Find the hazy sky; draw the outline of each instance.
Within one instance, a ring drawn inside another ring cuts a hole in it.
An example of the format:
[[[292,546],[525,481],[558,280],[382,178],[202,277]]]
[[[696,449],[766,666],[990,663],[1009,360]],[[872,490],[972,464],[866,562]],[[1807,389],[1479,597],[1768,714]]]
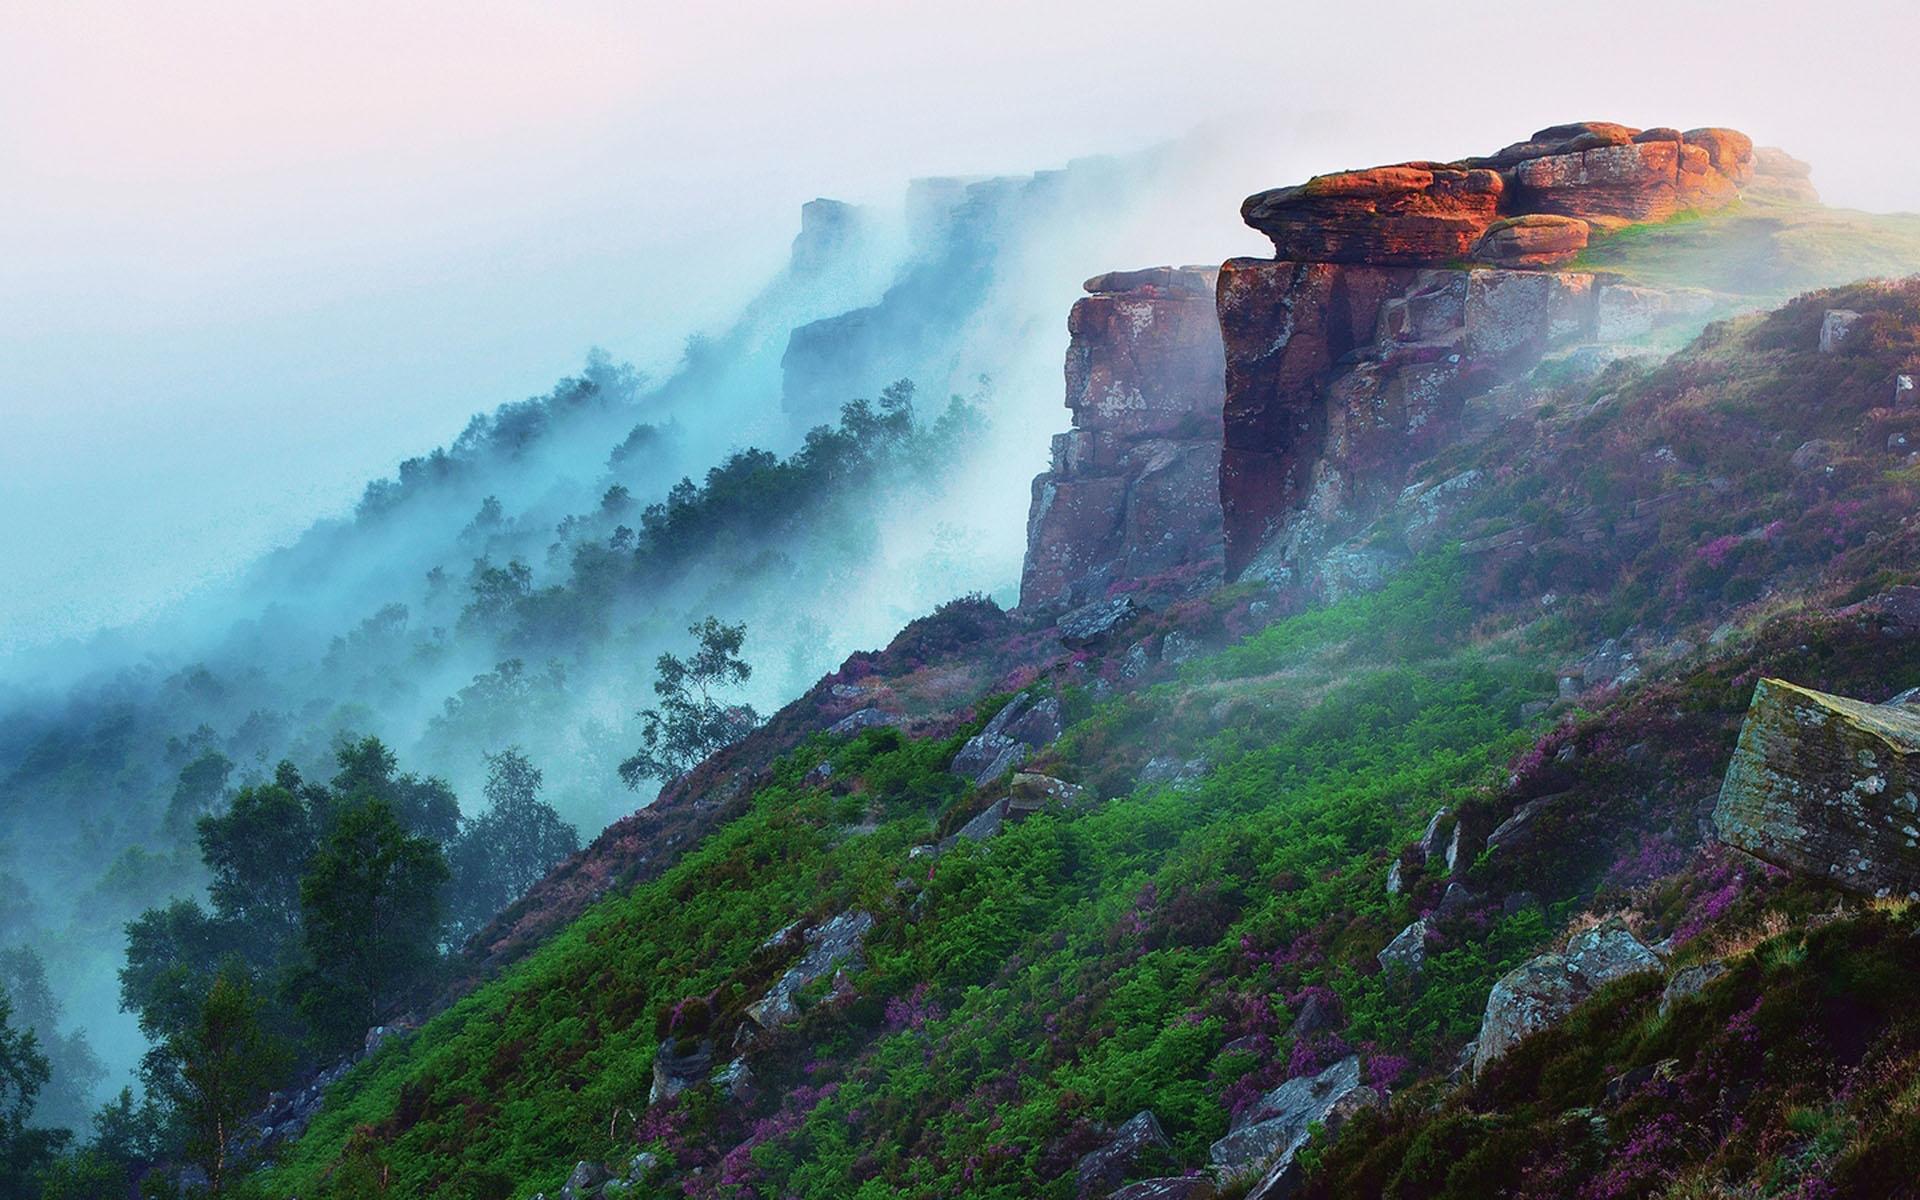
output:
[[[911,3],[211,4],[0,0],[0,649],[129,617],[349,504],[366,478],[455,433],[471,412],[545,389],[596,343],[656,366],[689,329],[714,321],[776,265],[794,231],[798,203],[818,194],[887,201],[910,175],[1031,170],[1086,153],[1131,149],[1211,121],[1247,146],[1243,191],[1274,185],[1275,131],[1308,117],[1345,158],[1319,167],[1486,151],[1548,123],[1594,117],[1651,125],[1733,124],[1813,160],[1829,201],[1873,208],[1920,208],[1920,159],[1900,140],[1916,105],[1911,58],[1920,22],[1907,4],[1217,3]],[[1255,247],[1234,226],[1238,193],[1221,195],[1218,228],[1168,231],[1167,257],[1219,257]]]

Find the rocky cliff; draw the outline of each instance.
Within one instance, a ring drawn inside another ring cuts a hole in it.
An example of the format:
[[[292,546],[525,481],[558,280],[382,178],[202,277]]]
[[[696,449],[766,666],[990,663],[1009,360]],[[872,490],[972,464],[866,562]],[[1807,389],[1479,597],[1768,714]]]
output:
[[[1115,272],[1086,281],[1086,295],[1071,309],[1065,372],[1073,429],[1054,437],[1051,468],[1034,480],[1020,603],[1026,609],[1054,608],[1095,599],[1118,582],[1190,588],[1219,581],[1222,543],[1218,477],[1220,459],[1223,359],[1213,296],[1215,271],[1200,266]]]
[[[1609,123],[1554,126],[1488,157],[1453,163],[1416,162],[1329,175],[1247,198],[1242,217],[1274,241],[1274,260],[1234,259],[1222,266],[1217,299],[1226,359],[1222,488],[1227,570],[1294,584],[1314,554],[1358,530],[1406,483],[1406,470],[1460,437],[1469,400],[1491,392],[1554,349],[1639,336],[1670,317],[1712,305],[1712,297],[1660,294],[1590,273],[1545,270],[1577,258],[1593,233],[1730,204],[1754,175],[1752,142],[1731,129],[1637,130]]]

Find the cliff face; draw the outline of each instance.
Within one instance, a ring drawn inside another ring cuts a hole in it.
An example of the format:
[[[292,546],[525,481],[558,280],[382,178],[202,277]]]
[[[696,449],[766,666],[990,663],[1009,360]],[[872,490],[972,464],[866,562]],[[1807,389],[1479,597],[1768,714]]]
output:
[[[1407,469],[1470,432],[1470,406],[1556,349],[1639,336],[1671,317],[1700,310],[1701,297],[1658,293],[1587,273],[1543,270],[1577,257],[1593,232],[1726,205],[1754,175],[1751,140],[1732,130],[1645,130],[1591,123],[1550,128],[1491,156],[1447,164],[1420,162],[1329,175],[1248,198],[1242,216],[1275,243],[1275,260],[1235,259],[1222,266],[1217,301],[1226,362],[1221,482],[1227,571],[1296,584],[1313,555],[1363,527],[1405,485]]]
[[[1097,598],[1115,581],[1156,581],[1181,589],[1219,581],[1222,552],[1222,526],[1218,484],[1222,437],[1223,355],[1213,296],[1215,271],[1190,266],[1112,273],[1091,279],[1070,313],[1065,375],[1074,429],[1054,437],[1051,468],[1034,480],[1020,606],[1032,610],[1076,604]]]

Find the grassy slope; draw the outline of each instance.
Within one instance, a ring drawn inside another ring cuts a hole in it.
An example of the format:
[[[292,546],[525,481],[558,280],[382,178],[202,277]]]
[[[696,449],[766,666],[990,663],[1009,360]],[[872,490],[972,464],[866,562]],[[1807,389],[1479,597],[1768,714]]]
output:
[[[1878,214],[1752,199],[1713,213],[1688,212],[1664,223],[1633,225],[1594,240],[1572,268],[1610,271],[1653,286],[1703,288],[1744,297],[1781,300],[1802,291],[1838,286],[1867,277],[1901,275],[1920,271],[1920,214]]]
[[[1892,369],[1914,358],[1920,294],[1854,289],[1710,332],[1680,361],[1572,386],[1531,425],[1433,466],[1436,475],[1479,464],[1494,483],[1456,533],[1518,521],[1534,531],[1524,554],[1424,559],[1381,594],[1280,622],[1155,686],[1095,702],[1091,687],[1066,693],[1074,726],[1046,767],[1110,798],[1085,814],[1038,817],[927,867],[906,852],[991,798],[964,794],[939,770],[952,746],[872,733],[847,746],[810,742],[783,761],[748,809],[659,879],[604,901],[529,958],[351,1076],[272,1182],[276,1194],[394,1195],[507,1196],[554,1188],[574,1159],[660,1149],[695,1195],[1068,1196],[1075,1157],[1098,1144],[1100,1127],[1152,1107],[1175,1141],[1172,1168],[1197,1164],[1237,1103],[1325,1057],[1359,1047],[1375,1080],[1443,1068],[1474,1026],[1491,978],[1543,944],[1573,908],[1633,903],[1670,927],[1736,920],[1746,885],[1697,849],[1699,806],[1716,782],[1756,671],[1872,696],[1912,681],[1920,659],[1865,620],[1795,612],[1909,578],[1919,557],[1910,473],[1883,441],[1908,415],[1882,412]],[[855,994],[816,1004],[799,1029],[755,1044],[759,1099],[733,1106],[703,1087],[638,1119],[662,1013],[692,996],[710,997],[722,1033],[783,963],[757,947],[788,921],[859,905],[880,917]],[[1450,933],[1417,986],[1382,978],[1372,956],[1441,886],[1417,873],[1397,900],[1380,888],[1389,857],[1444,802],[1487,827],[1524,799],[1552,795],[1535,837],[1471,868],[1473,890],[1490,900]],[[1527,741],[1522,705],[1551,693],[1543,667],[1600,636],[1646,626],[1695,637],[1725,620],[1730,631],[1705,662],[1625,695],[1600,694],[1504,772]],[[1388,1175],[1431,1151],[1416,1089],[1401,1141],[1352,1139]],[[1345,1029],[1296,1046],[1283,1034],[1291,1011],[1323,987],[1341,1001]],[[1130,785],[1149,748],[1213,767],[1189,789]],[[1826,306],[1860,307],[1870,319],[1846,355],[1811,351]],[[1808,437],[1831,441],[1830,470],[1796,471],[1785,460]],[[840,766],[829,789],[801,783],[823,752]],[[1524,888],[1546,905],[1501,906]]]

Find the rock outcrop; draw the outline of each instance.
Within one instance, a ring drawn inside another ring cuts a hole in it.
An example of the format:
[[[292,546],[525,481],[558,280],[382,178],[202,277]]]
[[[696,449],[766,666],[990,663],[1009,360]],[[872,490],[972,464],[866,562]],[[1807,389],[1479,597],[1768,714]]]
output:
[[[1034,480],[1021,594],[1022,609],[1062,608],[1101,597],[1112,582],[1184,573],[1191,583],[1218,582],[1221,553],[1219,490],[1223,356],[1213,297],[1214,269],[1191,267],[1116,272],[1090,279],[1069,317],[1070,342],[1066,358],[1066,403],[1073,415],[1073,429],[1054,437],[1051,468]]]
[[[1271,239],[1280,260],[1381,265],[1439,265],[1468,256],[1500,218],[1548,213],[1606,227],[1632,222],[1663,220],[1681,211],[1714,208],[1732,202],[1754,174],[1754,149],[1747,136],[1731,129],[1641,130],[1609,123],[1591,122],[1548,128],[1489,157],[1452,163],[1412,162],[1318,176],[1305,183],[1255,194],[1242,203],[1243,219]]]
[[[1722,841],[1775,865],[1822,879],[1844,890],[1864,895],[1920,898],[1920,709],[1905,703],[1874,704],[1827,694],[1769,677],[1758,683],[1712,818]]]
[[[1482,1026],[1474,1047],[1473,1070],[1476,1075],[1530,1034],[1558,1021],[1605,984],[1634,973],[1662,970],[1662,961],[1618,920],[1608,920],[1571,938],[1564,952],[1541,955],[1521,965],[1496,982],[1488,999]]]
[[[1544,270],[1576,259],[1593,232],[1725,205],[1756,177],[1755,153],[1748,137],[1730,129],[1640,130],[1603,122],[1550,127],[1491,156],[1452,163],[1415,162],[1324,176],[1248,198],[1242,216],[1274,242],[1275,260],[1230,259],[1218,277],[1217,306],[1225,354],[1221,480],[1226,570],[1334,594],[1372,585],[1394,566],[1376,553],[1348,553],[1323,580],[1305,572],[1400,496],[1410,467],[1478,428],[1469,403],[1522,374],[1549,352],[1585,343],[1631,339],[1712,305],[1712,297],[1663,293],[1588,273]]]

